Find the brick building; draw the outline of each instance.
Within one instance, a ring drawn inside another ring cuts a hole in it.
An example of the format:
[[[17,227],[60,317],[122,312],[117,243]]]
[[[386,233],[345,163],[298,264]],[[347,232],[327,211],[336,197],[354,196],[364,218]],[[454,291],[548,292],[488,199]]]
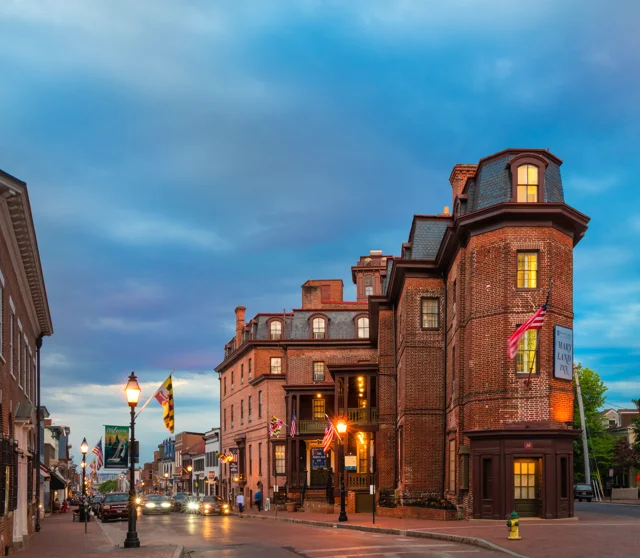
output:
[[[25,539],[34,531],[36,522],[36,485],[39,480],[36,449],[40,439],[36,411],[39,401],[39,375],[40,349],[43,337],[53,333],[42,270],[26,184],[0,170],[0,427],[3,435],[0,455],[0,552],[7,552],[13,547],[20,547]]]
[[[193,466],[192,463],[193,456],[204,452],[204,433],[186,432],[181,432],[175,436],[173,445],[174,455],[174,487],[175,492],[193,492],[192,475],[187,469],[188,466]]]
[[[482,159],[477,165],[455,165],[450,177],[453,210],[434,215],[415,215],[399,258],[373,252],[351,269],[357,292],[356,302],[343,302],[341,281],[310,281],[303,285],[302,309],[278,314],[259,314],[245,324],[245,307],[236,308],[236,336],[225,348],[225,360],[220,364],[222,449],[238,456],[237,483],[223,464],[222,485],[249,496],[262,483],[284,484],[291,489],[322,486],[336,458],[320,451],[324,414],[347,419],[350,428],[344,438],[346,453],[355,456],[356,470],[347,474],[350,507],[363,509],[372,472],[379,490],[444,497],[468,517],[502,519],[514,509],[522,515],[555,518],[573,516],[573,425],[573,391],[571,379],[554,375],[554,333],[558,327],[571,331],[573,319],[573,249],[587,230],[588,218],[565,204],[560,169],[561,161],[547,150],[509,149]],[[543,329],[526,333],[513,360],[507,357],[507,338],[544,303],[550,296]],[[267,427],[272,415],[290,422],[292,411],[297,415],[299,434],[268,438]]]

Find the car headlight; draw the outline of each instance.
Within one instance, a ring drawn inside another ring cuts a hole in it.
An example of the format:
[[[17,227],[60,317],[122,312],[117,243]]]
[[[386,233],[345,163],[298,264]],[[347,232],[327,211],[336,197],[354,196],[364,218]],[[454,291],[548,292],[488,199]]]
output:
[[[228,504],[224,504],[223,507],[223,509],[227,510],[229,509],[229,505]]]
[[[198,504],[195,502],[189,502],[188,505],[188,509],[193,510],[194,510],[198,509]]]
[[[211,505],[210,507],[210,504],[205,504],[205,509],[210,509]]]
[[[138,504],[140,504],[142,500],[140,500],[142,499],[138,497],[135,499],[135,503]]]
[[[148,508],[155,508],[157,504],[149,502],[151,503],[147,503],[146,506]]]
[[[168,502],[163,502],[162,504],[161,502],[161,507],[166,508],[168,508],[172,505]]]

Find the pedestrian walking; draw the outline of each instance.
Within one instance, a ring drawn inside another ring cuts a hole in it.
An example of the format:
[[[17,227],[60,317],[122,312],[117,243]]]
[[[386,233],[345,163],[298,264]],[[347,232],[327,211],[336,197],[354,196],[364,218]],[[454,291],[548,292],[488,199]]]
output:
[[[239,492],[236,498],[236,502],[238,509],[239,513],[243,513],[244,509],[244,496],[242,492]]]
[[[255,504],[257,507],[259,512],[263,511],[262,510],[262,494],[261,490],[258,490],[255,494],[254,498]]]

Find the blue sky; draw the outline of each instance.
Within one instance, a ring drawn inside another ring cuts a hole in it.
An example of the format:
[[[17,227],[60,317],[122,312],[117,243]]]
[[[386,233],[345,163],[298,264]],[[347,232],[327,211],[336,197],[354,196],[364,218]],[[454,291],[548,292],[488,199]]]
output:
[[[75,449],[84,435],[92,444],[101,436],[100,425],[128,421],[121,388],[130,369],[140,374],[147,397],[176,368],[176,429],[202,430],[218,423],[218,381],[213,371],[233,330],[235,305],[246,305],[250,314],[300,306],[300,284],[312,277],[342,277],[352,298],[349,267],[372,248],[398,255],[415,213],[437,213],[450,203],[449,173],[455,163],[469,163],[507,147],[547,147],[566,162],[562,168],[566,201],[592,218],[589,232],[575,252],[576,359],[598,370],[610,388],[610,403],[626,406],[639,391],[640,266],[635,248],[640,238],[640,212],[631,192],[640,137],[640,35],[636,32],[640,3],[633,1],[469,1],[305,0],[201,2],[46,0],[5,0],[0,5],[0,168],[28,182],[55,330],[43,346],[44,401],[55,420],[71,425]],[[151,406],[140,418],[143,460],[165,436],[159,406]]]

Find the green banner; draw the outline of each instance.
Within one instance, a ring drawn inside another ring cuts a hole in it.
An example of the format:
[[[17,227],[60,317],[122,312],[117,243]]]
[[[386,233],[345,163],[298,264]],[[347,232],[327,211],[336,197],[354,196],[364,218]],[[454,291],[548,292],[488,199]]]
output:
[[[104,450],[104,468],[109,469],[126,469],[128,466],[129,455],[128,451],[129,435],[129,426],[119,426],[105,425]]]

